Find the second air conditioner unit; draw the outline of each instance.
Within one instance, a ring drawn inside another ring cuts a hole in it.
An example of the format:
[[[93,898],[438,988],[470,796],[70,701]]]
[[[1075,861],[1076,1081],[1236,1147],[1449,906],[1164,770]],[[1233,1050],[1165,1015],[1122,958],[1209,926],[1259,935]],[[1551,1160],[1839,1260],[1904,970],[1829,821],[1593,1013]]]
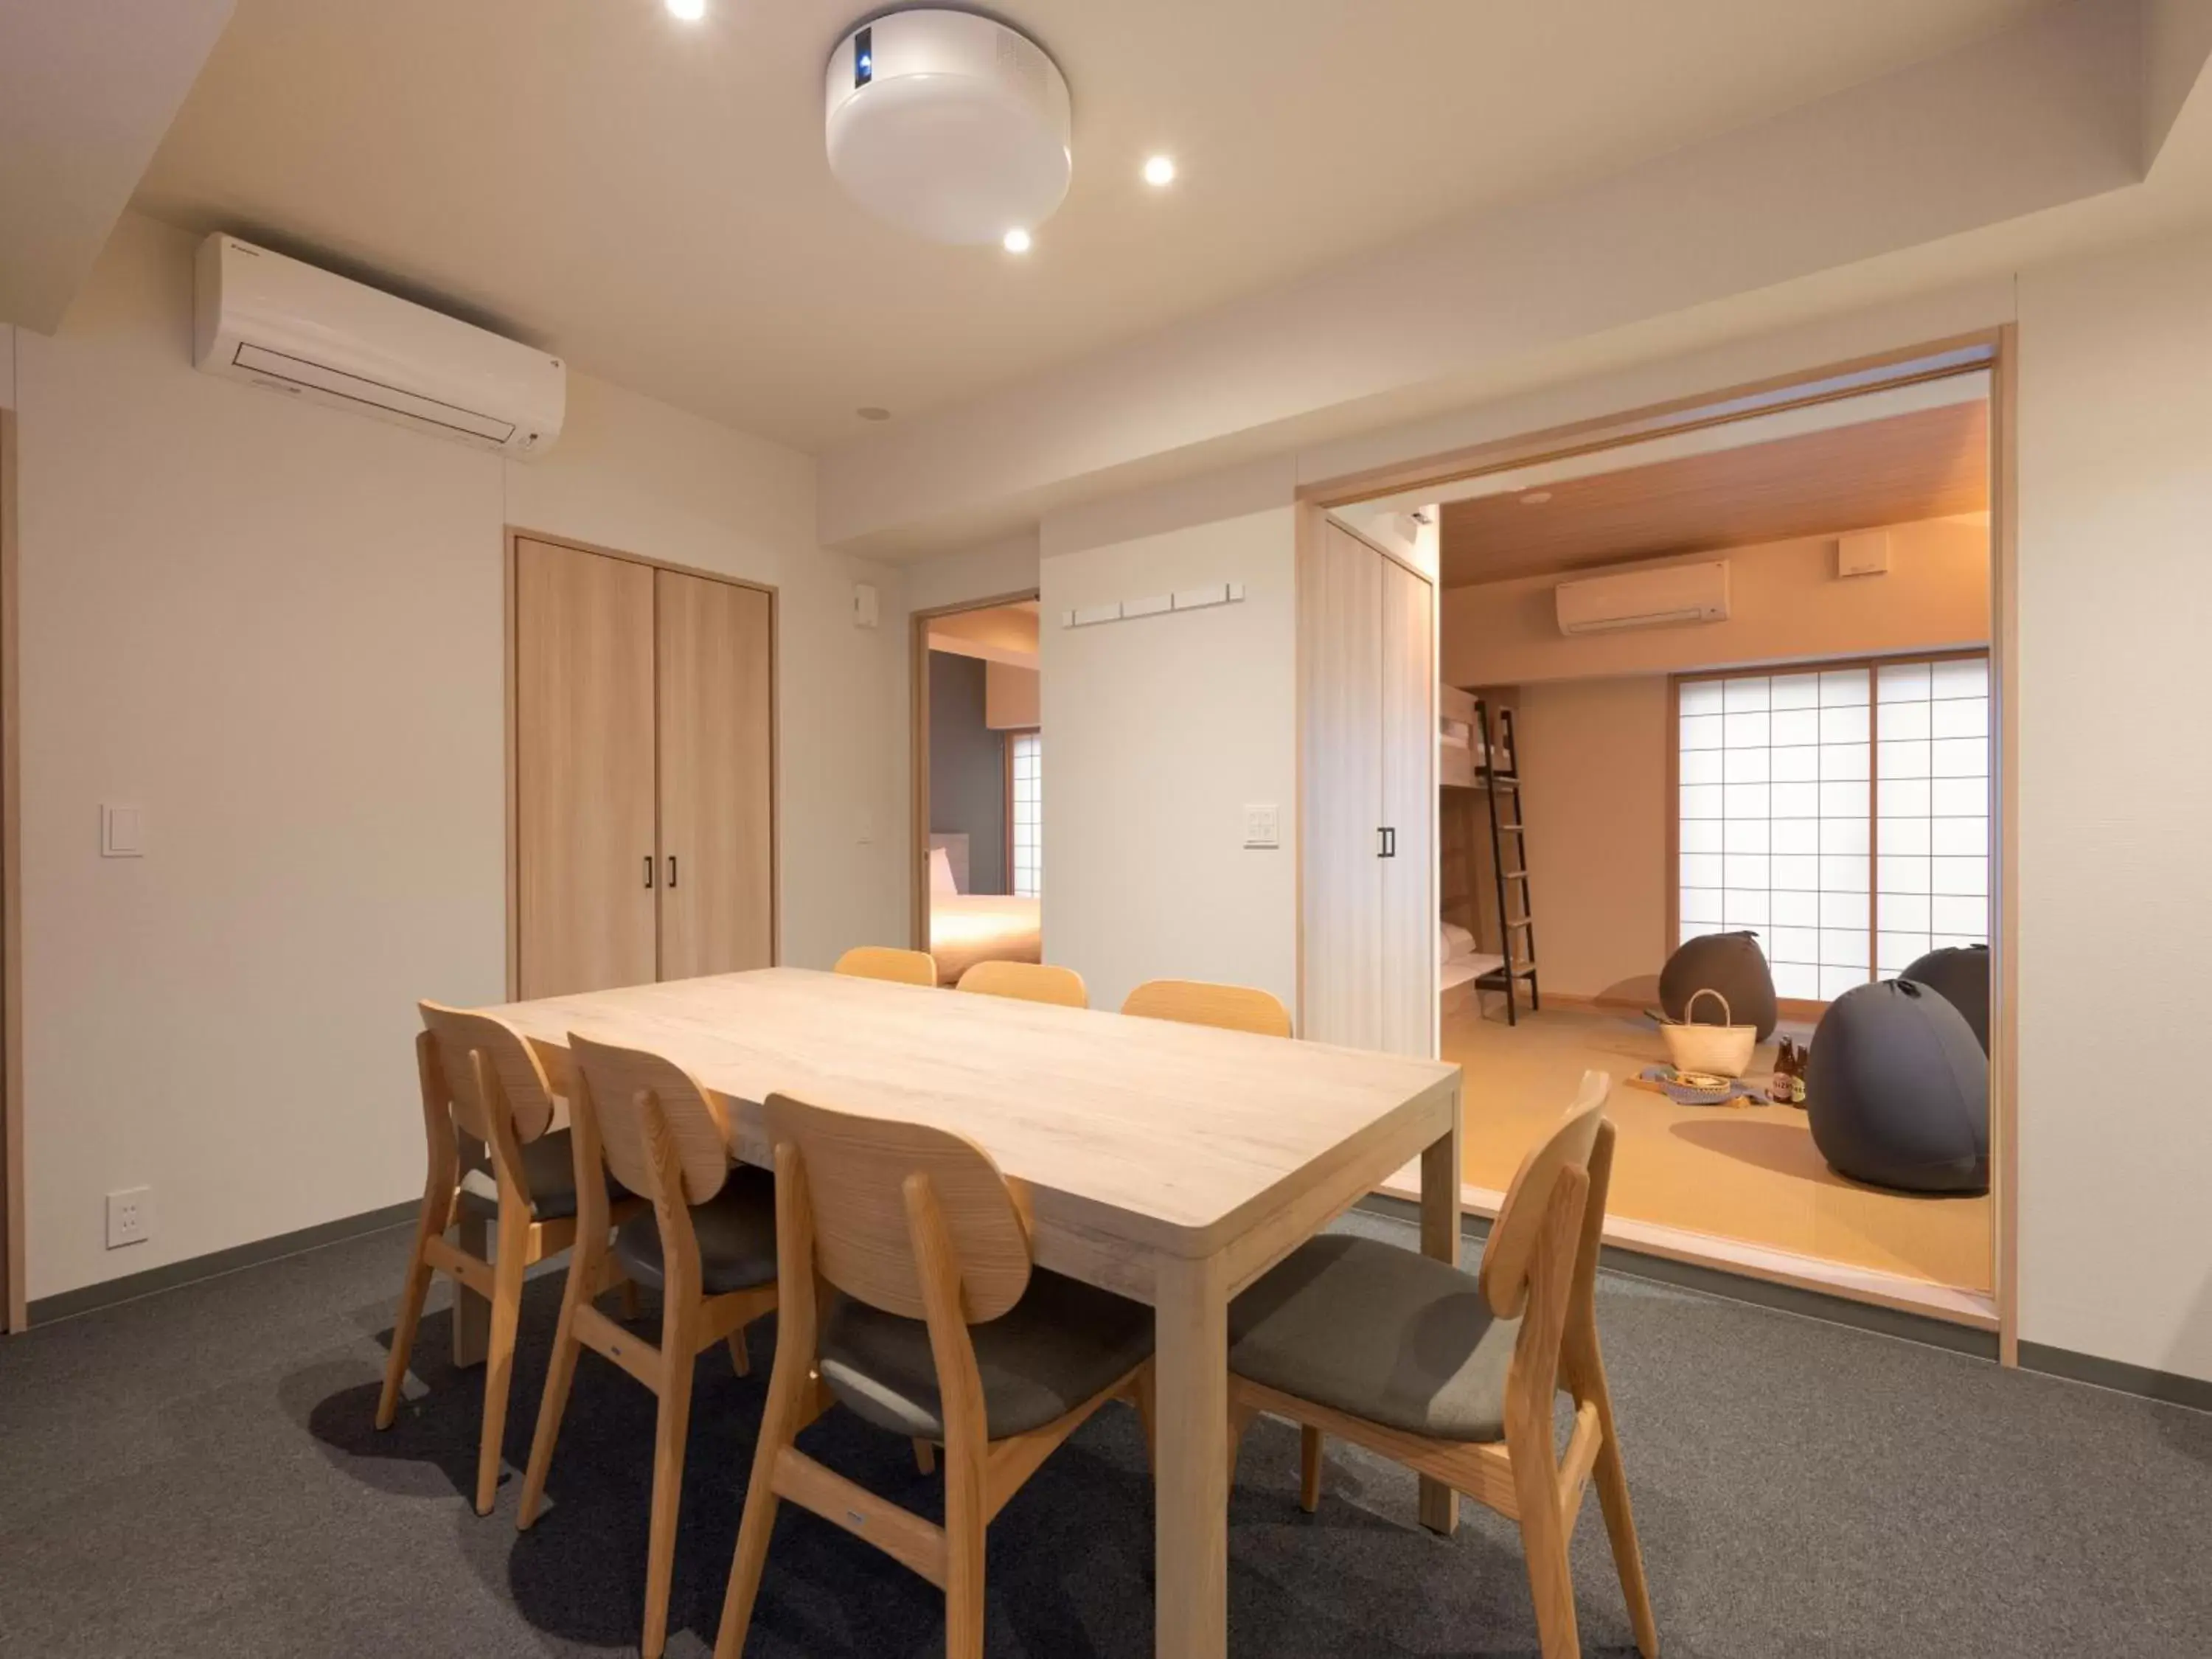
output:
[[[1637,569],[1561,583],[1554,589],[1558,622],[1563,635],[1574,635],[1643,628],[1724,621],[1729,617],[1729,566],[1726,559]]]

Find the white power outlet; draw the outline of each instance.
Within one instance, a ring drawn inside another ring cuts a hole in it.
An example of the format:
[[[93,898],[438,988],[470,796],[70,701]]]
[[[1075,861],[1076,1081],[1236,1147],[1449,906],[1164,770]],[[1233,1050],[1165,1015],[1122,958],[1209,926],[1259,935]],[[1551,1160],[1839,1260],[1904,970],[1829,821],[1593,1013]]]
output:
[[[108,1194],[106,1200],[106,1246],[111,1249],[143,1242],[151,1236],[153,1218],[151,1188],[143,1187]]]

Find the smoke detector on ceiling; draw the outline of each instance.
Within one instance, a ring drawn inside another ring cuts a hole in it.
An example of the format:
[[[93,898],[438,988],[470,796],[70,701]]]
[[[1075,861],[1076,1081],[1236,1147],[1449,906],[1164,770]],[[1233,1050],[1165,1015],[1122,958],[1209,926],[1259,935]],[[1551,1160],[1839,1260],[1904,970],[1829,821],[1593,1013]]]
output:
[[[893,12],[854,28],[833,52],[826,74],[826,143],[831,173],[857,203],[874,215],[931,240],[951,244],[1005,242],[1012,232],[1034,232],[1065,198],[1072,171],[1070,104],[1066,83],[1058,67],[1035,41],[994,20],[965,12],[931,9]]]

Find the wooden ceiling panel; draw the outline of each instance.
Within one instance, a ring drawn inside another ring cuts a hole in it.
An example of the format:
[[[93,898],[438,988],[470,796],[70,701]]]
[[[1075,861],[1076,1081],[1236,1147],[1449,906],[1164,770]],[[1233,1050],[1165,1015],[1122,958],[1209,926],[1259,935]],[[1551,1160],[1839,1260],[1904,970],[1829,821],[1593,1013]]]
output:
[[[1583,569],[1637,559],[1789,540],[1984,510],[1989,506],[1987,403],[1979,399],[1729,450],[1686,457],[1550,484],[1551,499],[1538,506],[1524,503],[1525,491],[1448,503],[1442,508],[1442,581],[1449,587]]]

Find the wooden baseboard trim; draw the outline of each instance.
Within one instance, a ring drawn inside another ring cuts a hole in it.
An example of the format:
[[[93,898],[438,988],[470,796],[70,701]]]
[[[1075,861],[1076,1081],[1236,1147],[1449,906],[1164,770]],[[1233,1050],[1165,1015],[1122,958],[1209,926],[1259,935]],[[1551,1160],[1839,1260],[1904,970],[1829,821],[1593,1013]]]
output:
[[[1997,1330],[1997,1304],[1989,1293],[1811,1257],[1712,1235],[1608,1215],[1602,1238],[1608,1249],[1655,1259],[1988,1333]],[[1462,1185],[1462,1212],[1493,1218],[1504,1196],[1494,1189]],[[1385,1196],[1409,1201],[1419,1200],[1418,1165],[1408,1164],[1377,1189]]]
[[[2053,1346],[2022,1340],[2018,1344],[2020,1368],[2169,1404],[2212,1413],[2212,1381],[2108,1359]]]
[[[39,1327],[291,1256],[362,1236],[411,1224],[421,1210],[418,1198],[388,1206],[39,1298],[28,1304],[28,1326]]]

